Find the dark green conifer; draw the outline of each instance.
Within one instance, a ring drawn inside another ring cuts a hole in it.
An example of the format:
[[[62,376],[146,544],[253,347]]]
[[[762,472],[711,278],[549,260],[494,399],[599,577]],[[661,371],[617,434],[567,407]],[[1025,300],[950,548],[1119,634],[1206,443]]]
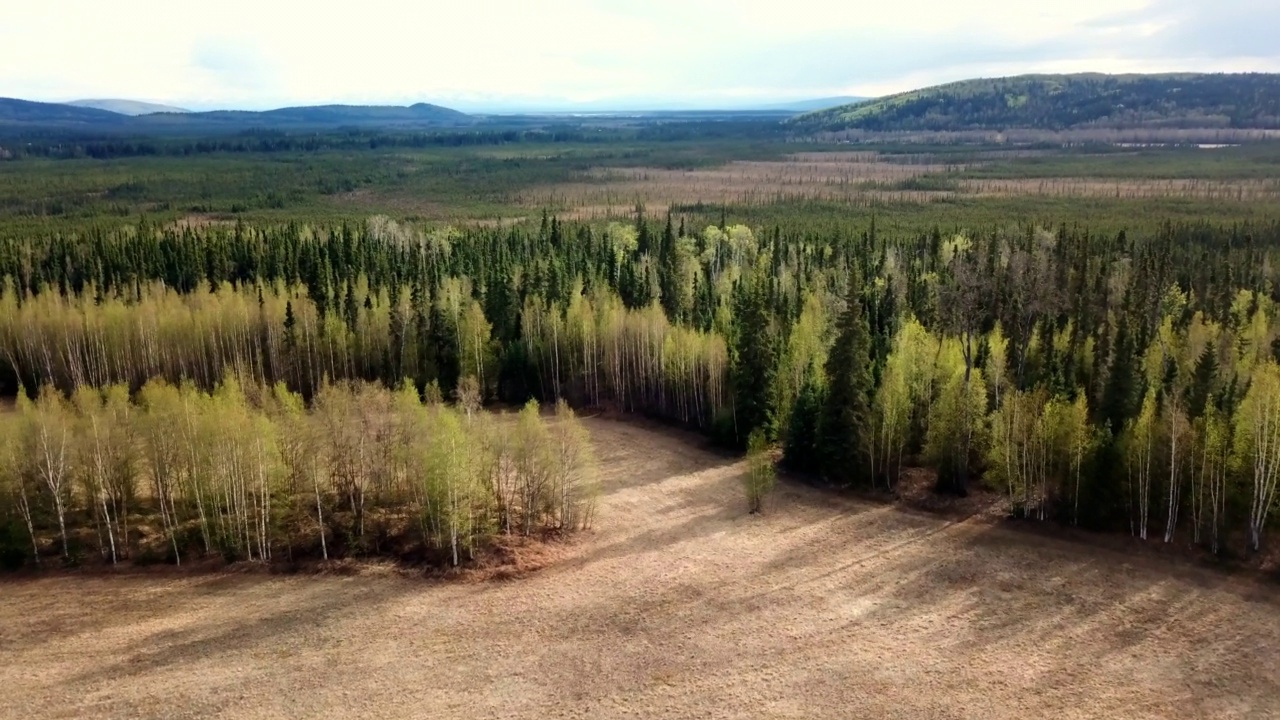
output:
[[[871,437],[873,380],[871,370],[871,338],[861,296],[861,281],[856,272],[851,279],[846,307],[839,320],[837,337],[826,362],[827,391],[821,415],[818,451],[822,475],[833,482],[844,485],[870,481],[866,449]]]

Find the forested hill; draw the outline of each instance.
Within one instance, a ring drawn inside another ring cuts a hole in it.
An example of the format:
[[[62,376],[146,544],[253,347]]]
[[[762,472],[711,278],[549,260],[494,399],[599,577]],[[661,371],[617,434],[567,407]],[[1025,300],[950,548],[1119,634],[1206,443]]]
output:
[[[133,116],[101,109],[56,103],[42,103],[0,97],[0,126],[22,130],[55,128],[93,131],[143,133],[172,131],[195,132],[258,129],[319,129],[345,127],[400,127],[457,126],[471,123],[470,116],[450,108],[424,103],[407,106],[371,106],[331,105],[284,108],[266,111],[164,112]]]
[[[469,116],[461,112],[437,105],[419,103],[408,107],[394,106],[365,106],[333,105],[292,107],[260,112],[236,111],[217,111],[181,114],[166,113],[138,118],[141,123],[152,128],[167,124],[222,124],[279,127],[380,126],[454,125],[469,122]]]
[[[0,126],[43,126],[111,128],[119,126],[130,118],[124,115],[101,109],[64,104],[35,102],[9,98],[0,98]]]
[[[894,131],[1002,130],[1016,127],[1055,130],[1083,127],[1181,127],[1280,128],[1280,74],[1222,74],[1108,75],[1100,74],[1034,75],[962,81],[888,96],[867,103],[850,104],[802,115],[790,121],[797,129],[815,131],[847,130]]]

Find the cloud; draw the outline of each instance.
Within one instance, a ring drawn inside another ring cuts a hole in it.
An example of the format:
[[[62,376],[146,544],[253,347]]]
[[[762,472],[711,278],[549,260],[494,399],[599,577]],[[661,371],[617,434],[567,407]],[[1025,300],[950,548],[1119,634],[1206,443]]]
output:
[[[265,55],[256,43],[248,39],[234,37],[198,38],[190,53],[190,67],[193,73],[201,77],[203,86],[226,93],[248,96],[278,94],[283,88],[278,80],[277,61]]]
[[[842,94],[878,94],[973,76],[1062,71],[1280,70],[1280,46],[1269,36],[1280,23],[1280,3],[1268,0],[1083,0],[1031,3],[1020,0],[906,0],[884,1],[787,0],[599,0],[420,2],[409,0],[362,0],[358,7],[314,3],[304,14],[284,0],[236,0],[199,4],[153,0],[47,0],[10,9],[0,30],[0,94],[54,100],[110,95],[201,106],[263,107],[316,102],[562,102],[633,99],[713,105],[735,98],[775,99]]]
[[[1139,28],[1145,26],[1154,29],[1139,40],[1135,51],[1177,57],[1197,58],[1280,57],[1280,47],[1276,40],[1276,29],[1280,27],[1280,4],[1271,0],[1217,0],[1211,3],[1200,0],[1158,0],[1142,17],[1129,14],[1127,28]]]

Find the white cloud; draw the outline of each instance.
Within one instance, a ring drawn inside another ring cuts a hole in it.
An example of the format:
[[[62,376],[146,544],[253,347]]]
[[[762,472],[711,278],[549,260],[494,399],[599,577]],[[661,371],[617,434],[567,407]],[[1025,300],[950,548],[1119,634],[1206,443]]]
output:
[[[7,9],[0,30],[0,94],[50,100],[112,96],[209,106],[259,107],[321,102],[491,101],[495,99],[584,101],[619,98],[712,104],[721,99],[795,97],[843,93],[876,94],[970,76],[1058,70],[1275,70],[1280,64],[1280,49],[1258,30],[1280,14],[1259,0],[1221,0],[1211,9],[1198,0],[1081,0],[1032,4],[1022,0],[912,0],[844,2],[829,0],[554,0],[537,4],[521,0],[366,0],[353,4],[236,0],[208,3],[185,0],[48,0]]]

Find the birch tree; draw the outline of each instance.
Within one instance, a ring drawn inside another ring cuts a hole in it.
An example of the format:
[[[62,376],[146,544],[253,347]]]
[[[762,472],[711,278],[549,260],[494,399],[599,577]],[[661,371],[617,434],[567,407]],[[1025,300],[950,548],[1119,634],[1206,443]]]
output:
[[[1237,457],[1249,482],[1250,498],[1248,521],[1248,539],[1250,550],[1260,551],[1262,536],[1276,498],[1277,481],[1280,477],[1280,367],[1268,359],[1255,367],[1251,384],[1237,415],[1236,425]]]
[[[32,558],[36,565],[40,565],[40,549],[34,521],[32,502],[34,488],[30,487],[24,454],[27,443],[26,437],[29,400],[20,387],[17,410],[12,413],[0,412],[0,463],[0,492],[5,503],[11,506],[23,522],[31,543]]]
[[[63,558],[69,559],[70,551],[66,518],[72,498],[73,461],[75,451],[73,417],[62,395],[51,385],[42,386],[35,404],[24,404],[23,409],[28,425],[27,455],[34,466],[34,472],[47,492],[57,522]]]
[[[1130,485],[1130,500],[1132,505],[1131,522],[1131,533],[1143,540],[1147,539],[1152,496],[1153,468],[1156,456],[1157,422],[1155,391],[1147,392],[1138,415],[1127,425],[1123,443],[1126,467]]]
[[[600,492],[597,463],[587,431],[571,408],[562,400],[556,404],[555,422],[550,428],[552,447],[555,458],[555,471],[552,494],[558,506],[557,515],[558,530],[570,532],[589,528],[593,522],[598,496]]]

